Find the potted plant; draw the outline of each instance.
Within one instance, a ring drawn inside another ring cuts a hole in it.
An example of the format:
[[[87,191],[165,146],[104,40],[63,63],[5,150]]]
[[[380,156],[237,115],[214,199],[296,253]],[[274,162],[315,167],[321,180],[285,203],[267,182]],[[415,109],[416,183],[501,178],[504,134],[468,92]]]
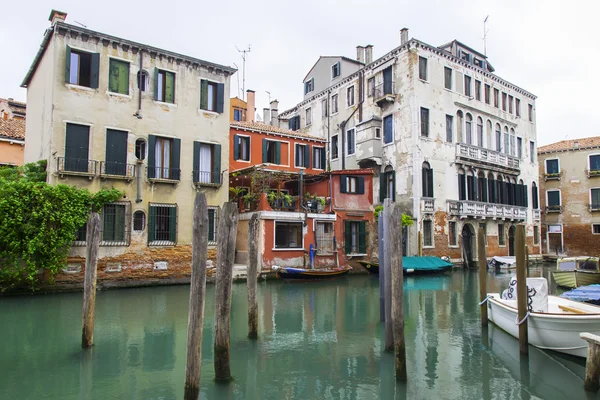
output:
[[[281,194],[276,191],[270,191],[267,195],[267,199],[269,203],[272,208],[277,209],[281,208],[282,204],[281,198]]]
[[[284,193],[281,196],[283,200],[283,207],[290,208],[294,207],[293,206],[293,198],[291,195]]]
[[[255,198],[254,194],[248,193],[244,195],[241,198],[244,203],[244,208],[246,209],[250,209],[252,204],[255,200]]]
[[[317,208],[319,212],[321,212],[325,209],[326,203],[326,199],[323,197],[319,197],[316,199],[318,204],[317,203]]]

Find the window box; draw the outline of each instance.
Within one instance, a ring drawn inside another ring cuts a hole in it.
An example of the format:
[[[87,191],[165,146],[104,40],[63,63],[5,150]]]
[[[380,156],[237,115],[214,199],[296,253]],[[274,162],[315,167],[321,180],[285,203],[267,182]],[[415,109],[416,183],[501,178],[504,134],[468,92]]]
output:
[[[562,213],[562,211],[563,207],[559,205],[554,205],[552,206],[546,206],[546,213]]]
[[[552,180],[560,180],[562,175],[562,172],[558,172],[554,173],[545,173],[544,176],[545,181]]]
[[[586,169],[586,171],[588,178],[599,177],[600,177],[600,170],[590,170]]]

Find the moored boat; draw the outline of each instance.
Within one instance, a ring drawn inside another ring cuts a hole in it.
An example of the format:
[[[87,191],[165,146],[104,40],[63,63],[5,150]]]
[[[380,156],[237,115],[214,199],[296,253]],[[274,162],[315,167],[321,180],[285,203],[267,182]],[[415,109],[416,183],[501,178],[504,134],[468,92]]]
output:
[[[273,269],[276,273],[276,277],[286,280],[314,280],[336,278],[347,274],[352,268],[348,266],[329,268],[319,268],[311,269],[287,267],[283,267],[273,266]]]
[[[600,272],[599,265],[600,258],[596,257],[581,256],[579,257],[565,257],[557,260],[557,269],[553,273],[554,279],[558,286],[570,288],[594,284],[600,284]]]
[[[360,260],[362,261],[358,261],[358,263],[369,271],[369,273],[378,274],[379,272],[379,263],[377,262],[364,261]]]
[[[514,269],[516,268],[516,256],[493,256],[488,262],[488,267],[493,268],[505,270]]]
[[[444,272],[453,268],[453,264],[438,257],[432,256],[402,256],[403,270],[405,274],[434,273]],[[379,262],[359,261],[361,265],[373,273],[379,273]]]

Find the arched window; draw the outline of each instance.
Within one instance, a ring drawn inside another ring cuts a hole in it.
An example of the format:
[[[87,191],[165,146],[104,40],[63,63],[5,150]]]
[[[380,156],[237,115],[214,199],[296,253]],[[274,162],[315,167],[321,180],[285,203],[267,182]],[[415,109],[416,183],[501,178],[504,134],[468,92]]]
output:
[[[489,150],[493,149],[493,142],[494,144],[493,135],[493,129],[491,120],[487,119],[486,130],[486,148],[491,149]]]
[[[477,187],[478,201],[483,202],[487,202],[488,200],[487,185],[487,178],[486,180],[485,175],[481,170],[478,174],[477,183]]]
[[[469,170],[467,174],[467,194],[468,200],[476,201],[477,199],[476,184],[475,176],[473,170]]]
[[[497,199],[496,186],[494,177],[493,173],[489,172],[488,175],[487,181],[488,191],[488,202],[491,203],[498,203]]]
[[[506,185],[503,177],[500,173],[497,178],[496,182],[497,190],[496,188],[497,198],[497,203],[500,204],[506,204]]]
[[[465,117],[466,122],[465,126],[466,134],[466,143],[470,145],[472,145],[472,118],[471,114],[467,113]]]
[[[533,182],[532,183],[532,205],[533,209],[539,209],[538,190],[537,186],[535,181]]]
[[[144,70],[140,70],[142,71],[138,71],[137,76],[138,88],[142,91],[144,92],[148,90],[149,86],[149,75],[148,71]]]
[[[517,202],[516,206],[517,205],[523,207],[527,207],[527,188],[522,179],[521,179],[516,186]]]
[[[510,154],[509,135],[508,128],[506,125],[504,128],[504,153],[506,154]]]
[[[422,197],[434,198],[433,181],[433,170],[428,162],[424,162],[422,165]]]
[[[144,211],[138,210],[134,212],[133,217],[133,230],[136,231],[143,231],[145,228],[145,215]]]
[[[482,148],[484,147],[484,142],[483,125],[483,121],[481,117],[477,117],[477,145]]]
[[[135,143],[135,156],[137,160],[143,161],[146,157],[146,141],[143,139],[137,139]]]
[[[499,152],[502,152],[502,139],[500,123],[499,125],[497,122],[496,127],[496,141],[495,139],[496,144],[496,148],[495,150]]]
[[[457,141],[458,143],[462,143],[464,139],[463,138],[463,124],[464,120],[462,111],[458,109],[457,114],[457,119],[456,117],[457,123]]]
[[[459,196],[459,200],[466,200],[466,189],[465,172],[463,169],[459,169],[458,174],[458,180]]]
[[[514,128],[511,128],[510,131],[510,155],[515,156],[516,154],[516,140]]]
[[[507,179],[508,191],[507,189],[508,195],[508,203],[506,204],[512,205],[516,205],[516,193],[515,189],[516,187],[516,183],[514,178],[508,178],[507,176],[506,181]]]
[[[395,201],[395,172],[392,166],[388,165],[380,175],[380,202],[383,203],[386,198],[390,198],[393,201]]]

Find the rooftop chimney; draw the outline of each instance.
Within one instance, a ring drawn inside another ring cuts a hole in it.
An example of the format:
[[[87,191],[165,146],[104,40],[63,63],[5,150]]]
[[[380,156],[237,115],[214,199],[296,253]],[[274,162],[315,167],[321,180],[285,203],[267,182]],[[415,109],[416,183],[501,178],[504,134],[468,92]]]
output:
[[[53,9],[50,14],[49,19],[50,22],[51,20],[51,24],[54,25],[56,21],[60,21],[64,22],[66,20],[67,14],[67,13]]]
[[[408,28],[402,28],[400,32],[401,32],[401,45],[403,45],[407,43],[408,41]]]
[[[247,89],[246,92],[247,107],[246,112],[246,118],[245,120],[250,122],[254,122],[255,110],[255,91]]]
[[[365,64],[369,64],[372,63],[373,59],[372,60],[373,45],[367,45],[365,48]]]
[[[575,140],[573,143],[574,148],[579,148],[579,144],[578,140]]]
[[[271,119],[270,124],[274,126],[279,126],[278,115],[278,100],[274,100],[270,102],[271,114]]]
[[[359,46],[356,47],[357,53],[357,55],[356,60],[362,63],[366,62],[365,61],[365,47],[359,45]]]
[[[270,125],[270,114],[271,112],[269,108],[263,108],[263,123],[269,125]]]

